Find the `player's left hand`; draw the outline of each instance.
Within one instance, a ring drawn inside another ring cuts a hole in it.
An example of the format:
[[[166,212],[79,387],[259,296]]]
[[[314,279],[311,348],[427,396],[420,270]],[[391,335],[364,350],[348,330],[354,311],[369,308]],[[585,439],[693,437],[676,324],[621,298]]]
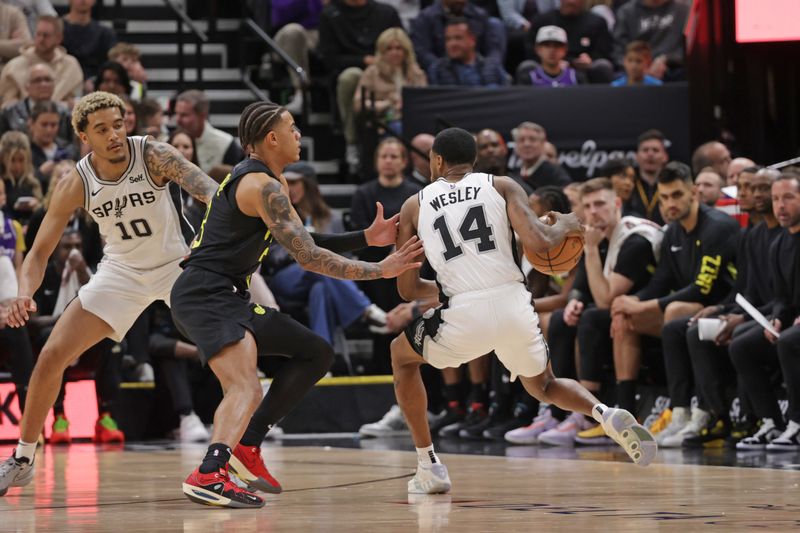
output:
[[[386,246],[395,244],[397,239],[399,215],[399,213],[388,219],[384,219],[384,210],[381,202],[376,202],[376,206],[377,210],[375,218],[370,226],[364,231],[367,242],[369,246]]]
[[[381,273],[383,278],[393,278],[409,270],[421,268],[422,263],[416,260],[423,251],[422,243],[417,236],[412,236],[405,244],[379,263],[381,267]]]

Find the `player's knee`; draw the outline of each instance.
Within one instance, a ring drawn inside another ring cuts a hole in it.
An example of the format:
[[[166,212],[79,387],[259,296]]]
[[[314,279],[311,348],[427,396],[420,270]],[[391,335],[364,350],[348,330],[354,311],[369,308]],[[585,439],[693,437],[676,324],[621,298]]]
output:
[[[39,371],[46,371],[63,372],[71,361],[77,357],[63,347],[47,342],[40,352],[37,361],[37,366]]]
[[[397,336],[390,344],[391,361],[393,370],[401,368],[409,362],[406,349],[408,341],[402,336]]]
[[[335,355],[332,346],[326,341],[320,337],[316,336],[306,344],[306,356],[310,358],[311,362],[321,378],[330,369],[333,364]]]

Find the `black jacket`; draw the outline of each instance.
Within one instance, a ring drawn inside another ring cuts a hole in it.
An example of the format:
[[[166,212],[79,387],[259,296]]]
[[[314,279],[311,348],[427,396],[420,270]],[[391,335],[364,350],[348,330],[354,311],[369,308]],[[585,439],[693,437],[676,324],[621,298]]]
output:
[[[536,16],[527,36],[526,51],[534,52],[536,34],[541,27],[552,25],[560,27],[566,31],[568,42],[567,60],[573,60],[583,53],[587,53],[593,60],[611,58],[613,40],[605,19],[594,13],[586,11],[576,16],[563,16],[558,9]]]

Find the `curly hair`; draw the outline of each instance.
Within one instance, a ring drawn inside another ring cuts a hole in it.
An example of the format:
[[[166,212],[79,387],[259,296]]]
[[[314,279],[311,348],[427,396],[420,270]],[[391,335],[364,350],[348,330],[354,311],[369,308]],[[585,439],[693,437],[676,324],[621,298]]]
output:
[[[126,106],[122,99],[115,95],[107,92],[100,91],[96,91],[82,97],[73,108],[72,117],[72,124],[73,128],[77,134],[85,132],[88,122],[88,115],[104,109],[113,108],[118,108],[123,119],[126,112]]]

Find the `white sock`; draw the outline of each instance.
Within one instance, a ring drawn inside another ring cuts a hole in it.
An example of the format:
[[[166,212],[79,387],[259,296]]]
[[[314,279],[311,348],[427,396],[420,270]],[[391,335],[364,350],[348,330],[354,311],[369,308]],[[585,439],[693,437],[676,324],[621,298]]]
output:
[[[594,405],[591,411],[592,416],[598,423],[602,424],[604,420],[603,417],[603,413],[609,408],[605,404],[599,403]]]
[[[31,464],[33,461],[37,445],[37,442],[29,443],[19,440],[14,455],[16,459],[26,458]]]
[[[432,443],[430,446],[423,448],[416,448],[417,453],[418,457],[418,463],[423,466],[427,467],[431,464],[440,463],[439,457],[435,455],[434,449]]]

